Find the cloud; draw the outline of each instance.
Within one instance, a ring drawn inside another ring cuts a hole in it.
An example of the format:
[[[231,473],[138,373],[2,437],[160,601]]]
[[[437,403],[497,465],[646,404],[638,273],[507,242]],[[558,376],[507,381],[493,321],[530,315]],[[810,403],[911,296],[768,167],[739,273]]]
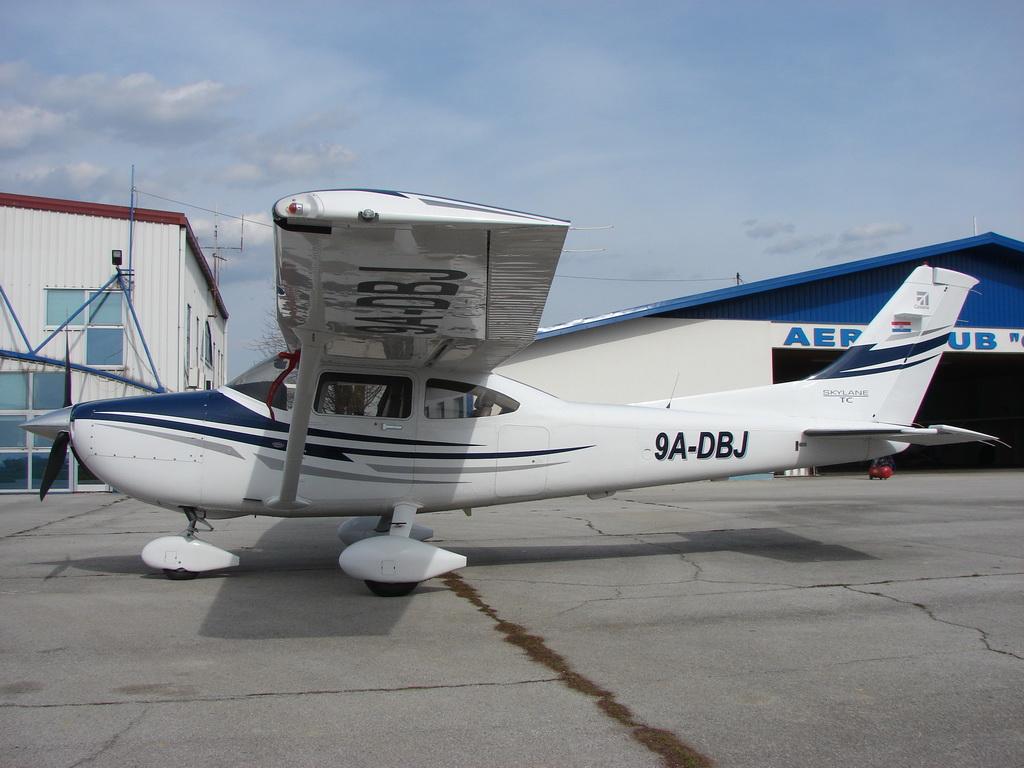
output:
[[[59,75],[47,78],[20,63],[0,63],[0,82],[3,86],[3,103],[0,107],[0,151],[55,150],[93,145],[112,138],[145,147],[180,147],[196,141],[205,141],[222,131],[229,121],[220,111],[243,92],[211,80],[200,80],[176,86],[167,85],[150,73],[140,72],[117,78],[94,72],[75,76]]]
[[[340,173],[354,165],[358,156],[352,148],[335,140],[337,134],[349,128],[353,121],[347,110],[336,108],[314,113],[302,120],[270,131],[242,136],[234,142],[233,152],[241,160],[228,168],[216,178],[235,186],[257,185],[298,179],[325,178],[336,179]]]
[[[790,223],[774,222],[759,222],[756,218],[742,223],[746,229],[745,234],[752,239],[767,239],[783,233],[791,233],[795,230],[795,226]]]
[[[14,172],[0,172],[0,180],[21,193],[60,198],[68,197],[99,202],[113,202],[117,204],[126,204],[125,199],[117,199],[118,195],[126,199],[128,194],[124,172],[115,172],[108,168],[86,161],[80,161],[57,166],[41,165]]]
[[[128,140],[143,146],[178,145],[201,138],[207,139],[223,127],[226,120],[217,114],[218,109],[235,99],[240,91],[210,80],[203,80],[169,88],[150,73],[140,72],[116,79],[100,74],[92,73],[73,78],[62,76],[55,77],[45,86],[40,99],[52,109],[63,109],[70,122],[74,121],[79,129],[90,130]]]
[[[51,136],[60,133],[66,122],[66,116],[35,106],[29,106],[18,104],[5,109],[0,109],[0,150],[22,150],[38,138]]]
[[[296,179],[307,179],[328,176],[336,178],[342,170],[348,169],[356,162],[357,154],[350,148],[339,144],[303,142],[289,149],[252,157],[248,161],[234,164],[216,177],[233,186],[248,186],[281,182]]]
[[[904,234],[910,231],[910,227],[906,223],[888,222],[881,222],[866,225],[853,227],[843,232],[840,236],[840,241],[853,243],[866,241],[879,240],[893,235]]]
[[[772,256],[786,256],[820,248],[837,240],[833,247],[818,251],[816,256],[830,261],[856,259],[885,252],[889,237],[905,234],[911,230],[907,224],[898,222],[877,222],[869,224],[850,227],[837,236],[830,234],[808,235],[792,235],[775,240],[763,253]],[[768,239],[782,233],[791,233],[795,231],[794,225],[774,222],[760,223],[756,220],[749,220],[744,223],[747,236],[756,239]]]
[[[821,251],[816,256],[830,261],[849,260],[883,254],[889,250],[888,238],[908,233],[911,229],[908,224],[897,222],[879,222],[852,227],[840,234],[838,243],[835,247]]]
[[[819,235],[797,236],[782,238],[763,252],[770,255],[787,255],[795,253],[824,245],[835,238],[831,235],[827,234]]]

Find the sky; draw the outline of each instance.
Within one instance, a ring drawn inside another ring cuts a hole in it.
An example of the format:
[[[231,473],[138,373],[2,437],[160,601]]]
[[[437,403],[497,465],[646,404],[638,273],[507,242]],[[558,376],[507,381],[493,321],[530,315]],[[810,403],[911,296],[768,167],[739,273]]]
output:
[[[217,226],[221,286],[229,312],[229,374],[239,374],[263,355],[253,347],[274,315],[271,207],[278,198],[301,191],[337,188],[392,189],[473,201],[573,221],[542,323],[547,325],[734,285],[839,264],[989,232],[1024,240],[1024,4],[1015,0],[742,2],[738,0],[483,2],[387,0],[286,3],[177,0],[173,2],[0,2],[0,191],[126,205],[132,198],[132,168],[138,207],[184,212],[210,258]]]

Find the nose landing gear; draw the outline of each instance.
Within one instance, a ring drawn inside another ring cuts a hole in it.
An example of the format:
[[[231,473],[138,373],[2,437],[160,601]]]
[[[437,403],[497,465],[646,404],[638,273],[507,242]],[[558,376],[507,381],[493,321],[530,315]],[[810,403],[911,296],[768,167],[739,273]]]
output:
[[[212,532],[213,528],[205,519],[205,514],[190,507],[182,507],[189,521],[187,528],[181,534],[159,538],[148,543],[141,554],[143,560],[149,567],[160,570],[171,580],[189,580],[194,578],[201,572],[236,566],[240,563],[238,556],[197,538],[196,527],[200,523]]]

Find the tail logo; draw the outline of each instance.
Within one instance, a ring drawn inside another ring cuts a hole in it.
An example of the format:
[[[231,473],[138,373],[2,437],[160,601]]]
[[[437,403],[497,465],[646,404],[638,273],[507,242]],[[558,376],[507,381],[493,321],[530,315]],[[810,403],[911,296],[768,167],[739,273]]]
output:
[[[913,308],[920,310],[926,310],[930,308],[929,299],[929,293],[926,291],[917,291],[916,296],[915,307]]]
[[[853,403],[855,398],[865,398],[869,397],[869,391],[865,389],[861,390],[824,389],[822,393],[824,398],[833,398],[845,403]]]

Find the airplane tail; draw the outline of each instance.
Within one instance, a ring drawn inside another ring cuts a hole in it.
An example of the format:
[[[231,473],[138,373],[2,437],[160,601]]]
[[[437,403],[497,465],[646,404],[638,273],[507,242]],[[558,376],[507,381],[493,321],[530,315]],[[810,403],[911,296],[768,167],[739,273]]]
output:
[[[754,410],[780,416],[788,415],[818,419],[905,425],[912,424],[969,291],[978,281],[970,276],[946,269],[921,266],[916,268],[876,316],[851,348],[826,368],[805,380],[730,392],[677,398],[671,401],[670,408],[727,412]]]
[[[978,281],[973,277],[947,269],[919,266],[914,271],[875,317],[853,346],[838,359],[805,381],[824,386],[822,400],[841,400],[845,392],[854,403],[861,403],[854,418],[884,423],[910,425],[914,420],[969,291]]]

